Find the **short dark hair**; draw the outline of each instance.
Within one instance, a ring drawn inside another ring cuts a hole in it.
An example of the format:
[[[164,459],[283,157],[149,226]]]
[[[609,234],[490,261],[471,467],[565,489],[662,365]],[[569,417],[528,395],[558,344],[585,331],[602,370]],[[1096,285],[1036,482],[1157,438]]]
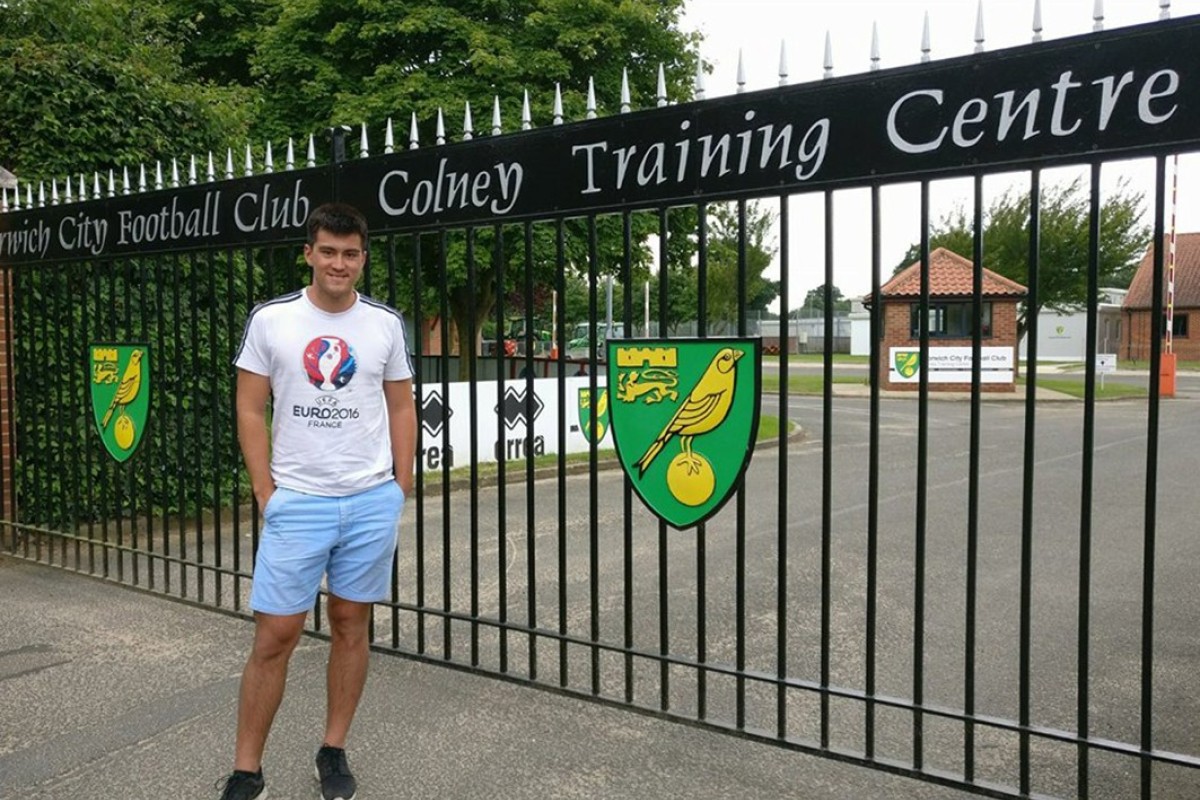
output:
[[[323,230],[338,236],[345,236],[357,233],[361,236],[365,250],[368,240],[368,231],[366,219],[359,210],[345,203],[331,202],[319,206],[312,211],[307,220],[307,241],[310,246],[314,244],[318,233]]]

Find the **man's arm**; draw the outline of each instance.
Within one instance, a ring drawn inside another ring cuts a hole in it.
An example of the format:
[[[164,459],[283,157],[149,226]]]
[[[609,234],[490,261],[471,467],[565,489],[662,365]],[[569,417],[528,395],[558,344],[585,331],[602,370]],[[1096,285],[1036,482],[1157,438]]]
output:
[[[385,381],[383,385],[389,420],[389,433],[396,480],[407,497],[411,494],[414,482],[413,472],[416,446],[417,421],[411,379],[400,381]]]
[[[239,368],[237,377],[236,398],[236,414],[239,443],[251,482],[251,487],[260,509],[264,508],[276,488],[270,470],[270,448],[265,409],[270,395],[270,378]]]

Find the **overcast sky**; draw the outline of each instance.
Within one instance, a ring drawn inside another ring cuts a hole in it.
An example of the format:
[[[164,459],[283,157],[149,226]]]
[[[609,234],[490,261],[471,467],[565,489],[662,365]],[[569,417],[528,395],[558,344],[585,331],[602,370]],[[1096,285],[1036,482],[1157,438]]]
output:
[[[778,86],[781,38],[785,40],[789,84],[822,80],[826,31],[831,35],[834,75],[857,74],[869,70],[872,23],[878,23],[882,69],[920,62],[923,18],[929,12],[932,59],[967,55],[975,50],[976,0],[688,0],[683,27],[700,31],[705,37],[700,53],[713,70],[706,78],[707,98],[735,93],[739,48],[743,54],[748,92]],[[866,190],[849,190],[835,193],[835,284],[849,297],[870,291],[869,237],[863,235],[870,209]],[[823,207],[820,197],[791,199],[792,249],[790,307],[798,307],[807,291],[823,282]],[[918,195],[914,185],[885,188],[883,199],[882,261],[885,280],[919,234]],[[984,0],[984,48],[991,51],[1031,42],[1034,0]],[[1048,40],[1092,32],[1095,0],[1042,0],[1043,39]],[[1200,231],[1200,155],[1180,158],[1178,230]],[[1103,5],[1105,29],[1152,22],[1159,18],[1160,0],[1107,0]],[[1105,165],[1103,187],[1110,190],[1123,176],[1147,192],[1147,223],[1151,222],[1152,162],[1141,160]],[[937,181],[931,190],[934,220],[971,198],[970,180]],[[985,179],[985,202],[1014,184],[1011,175]],[[1200,0],[1175,0],[1169,4],[1172,18],[1200,13]],[[1046,170],[1042,183],[1070,179],[1081,170]]]

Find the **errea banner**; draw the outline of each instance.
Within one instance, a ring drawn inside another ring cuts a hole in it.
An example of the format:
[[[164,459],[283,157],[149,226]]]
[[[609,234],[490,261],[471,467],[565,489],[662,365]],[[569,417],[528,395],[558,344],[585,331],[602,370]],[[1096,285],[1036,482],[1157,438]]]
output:
[[[697,198],[847,186],[917,175],[950,175],[1196,148],[1200,136],[1200,18],[1189,17],[952,59],[489,137],[345,161],[332,165],[0,214],[0,265],[302,239],[304,218],[317,204],[336,198],[361,208],[374,231],[389,232],[697,202]]]

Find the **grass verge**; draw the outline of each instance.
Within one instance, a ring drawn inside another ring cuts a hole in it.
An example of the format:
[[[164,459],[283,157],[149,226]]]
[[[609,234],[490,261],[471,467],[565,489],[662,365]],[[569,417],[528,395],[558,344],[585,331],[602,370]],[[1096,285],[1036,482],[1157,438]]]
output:
[[[1109,400],[1129,398],[1142,398],[1148,396],[1148,392],[1145,387],[1115,382],[1107,382],[1102,389],[1097,380],[1095,394],[1096,400]],[[1081,399],[1085,397],[1085,383],[1080,380],[1039,378],[1037,382],[1038,387],[1062,393]],[[1017,380],[1018,384],[1025,385],[1027,380],[1022,377]]]
[[[823,375],[794,375],[789,378],[788,386],[790,395],[822,395],[824,387],[824,380]],[[780,376],[771,374],[763,374],[762,379],[762,393],[778,393],[780,386]],[[834,376],[834,383],[866,385],[867,378],[851,376]]]

